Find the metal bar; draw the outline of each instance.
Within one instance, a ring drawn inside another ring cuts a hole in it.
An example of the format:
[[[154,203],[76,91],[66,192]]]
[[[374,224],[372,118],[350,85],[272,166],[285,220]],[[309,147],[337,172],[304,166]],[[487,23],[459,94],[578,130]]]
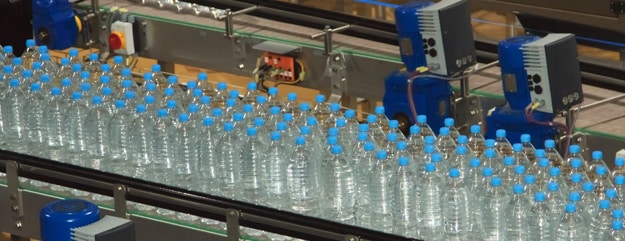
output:
[[[586,105],[580,107],[579,109],[581,110],[594,107],[597,106],[607,103],[624,98],[625,98],[625,94],[620,94],[622,95],[619,95],[608,98]]]
[[[226,217],[227,227],[227,240],[230,241],[238,241],[240,237],[240,223],[239,225],[240,212],[237,210],[233,209],[229,209],[228,208]]]
[[[497,60],[492,62],[491,62],[487,64],[480,66],[477,67],[476,70],[473,71],[473,73],[478,73],[486,70],[496,66],[499,64],[499,60]]]

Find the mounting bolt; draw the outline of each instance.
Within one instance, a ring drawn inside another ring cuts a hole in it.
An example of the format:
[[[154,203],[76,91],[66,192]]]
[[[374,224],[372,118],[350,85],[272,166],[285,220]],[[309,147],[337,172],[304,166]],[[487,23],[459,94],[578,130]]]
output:
[[[22,225],[21,221],[17,221],[15,224],[17,229],[21,229],[23,225]]]
[[[245,67],[245,65],[243,64],[239,64],[238,67],[240,69],[244,69]]]
[[[341,57],[340,59],[340,55],[339,57],[338,55],[334,57],[334,61],[340,61]]]
[[[104,25],[101,25],[101,30],[105,30],[108,28]]]
[[[16,212],[19,211],[19,206],[17,205],[13,205],[12,207],[12,211]]]
[[[237,37],[234,41],[236,44],[240,44],[241,42],[242,41],[238,38]]]

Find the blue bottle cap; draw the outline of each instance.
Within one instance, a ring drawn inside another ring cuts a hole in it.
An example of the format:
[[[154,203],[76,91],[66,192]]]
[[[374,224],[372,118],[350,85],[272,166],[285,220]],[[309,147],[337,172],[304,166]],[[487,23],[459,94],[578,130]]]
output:
[[[423,124],[427,122],[427,116],[425,115],[418,115],[417,118],[417,123]]]
[[[359,124],[359,132],[368,132],[369,128],[368,124],[366,124],[362,123],[364,124]]]
[[[473,134],[477,134],[481,132],[481,127],[478,125],[472,125],[470,128],[470,132]]]
[[[332,127],[328,129],[328,135],[331,136],[337,136],[339,133],[339,129],[335,127]]]
[[[522,194],[524,191],[524,186],[521,184],[515,184],[513,187],[513,193],[516,194]]]
[[[571,175],[571,179],[572,183],[581,183],[583,180],[583,178],[581,174],[579,173],[574,173],[572,174]]]
[[[118,109],[124,108],[125,106],[125,101],[123,100],[116,100],[115,103],[115,107]]]
[[[268,90],[268,95],[273,96],[277,96],[278,94],[278,88],[274,87],[270,87]]]
[[[18,87],[19,85],[19,80],[17,79],[11,79],[9,82],[9,86],[13,88]]]
[[[114,56],[113,61],[114,59],[114,64],[122,64],[123,62],[123,57],[118,55],[119,56]]]
[[[188,89],[195,89],[197,86],[197,82],[192,80],[188,81],[187,81],[186,85]]]
[[[306,102],[301,102],[303,103],[300,103],[299,107],[300,111],[305,112],[310,111],[310,104]]]
[[[569,148],[569,153],[572,154],[578,154],[580,151],[580,147],[577,145],[571,145]]]
[[[276,127],[277,125],[277,130],[279,131],[283,131],[287,129],[287,124],[284,122],[277,122]]]
[[[387,152],[383,150],[378,150],[376,153],[377,160],[378,159],[386,159],[387,157]]]
[[[569,196],[569,200],[574,203],[580,201],[581,197],[580,193],[575,191],[571,192],[570,192]]]
[[[41,62],[33,62],[33,70],[40,70],[42,66]]]
[[[434,163],[426,163],[425,166],[425,172],[430,173],[434,172],[436,171],[436,167]]]
[[[496,143],[494,139],[487,139],[485,142],[486,149],[487,148],[493,148],[495,147],[495,143]]]
[[[203,125],[206,126],[212,126],[214,123],[214,119],[211,117],[205,117],[203,120]]]
[[[79,53],[78,49],[74,48],[72,48],[69,50],[69,54],[71,57],[75,57],[78,56]]]
[[[559,176],[561,172],[560,173],[560,168],[558,167],[551,167],[549,171],[550,176]]]
[[[390,120],[389,123],[389,127],[393,129],[397,129],[399,126],[399,122],[396,120]]]
[[[70,59],[66,57],[62,58],[61,59],[61,64],[62,66],[66,66],[70,64]]]
[[[228,107],[232,107],[236,106],[236,99],[230,98],[226,100],[226,106]]]
[[[36,83],[32,83],[30,87],[30,90],[35,92],[39,92],[41,88],[40,84]]]
[[[611,204],[609,200],[608,200],[603,199],[599,201],[599,205],[600,209],[609,209],[611,205],[609,204]]]
[[[521,152],[523,151],[523,147],[521,143],[517,143],[513,144],[513,151],[516,152]]]
[[[530,174],[529,174],[525,176],[524,180],[526,184],[534,184],[535,182],[535,176]]]
[[[434,153],[435,149],[436,148],[432,145],[427,145],[424,147],[424,151],[426,154],[430,154]]]
[[[40,77],[40,81],[43,83],[49,83],[51,81],[51,77],[47,74],[45,74]]]
[[[140,104],[136,106],[136,112],[139,113],[145,113],[147,111],[147,107],[143,104]]]
[[[445,118],[444,121],[444,126],[449,127],[454,127],[455,125],[455,120],[452,118]]]
[[[506,156],[506,158],[505,156],[503,160],[504,164],[504,165],[508,166],[513,165],[515,160],[514,157],[510,156]]]
[[[547,186],[548,190],[553,192],[554,191],[560,190],[559,189],[559,184],[556,182],[551,182],[547,184]]]
[[[287,94],[287,100],[290,101],[296,101],[297,99],[297,94],[295,92],[291,92]]]
[[[620,167],[624,166],[625,164],[625,159],[621,157],[617,157],[615,160],[615,166]]]
[[[524,143],[531,142],[531,136],[528,134],[522,134],[520,138],[521,142]]]
[[[103,104],[102,103],[102,97],[100,96],[94,96],[92,99],[92,104],[97,105]]]
[[[197,113],[199,111],[199,107],[198,105],[194,103],[190,103],[188,107],[189,112],[192,113]]]
[[[125,94],[125,98],[128,99],[134,99],[136,97],[136,93],[133,91],[127,91],[123,94]]]
[[[90,78],[90,73],[87,71],[82,71],[81,73],[81,77],[82,79],[86,79]]]
[[[247,85],[247,89],[248,91],[252,91],[257,90],[257,83],[255,82],[248,82]]]
[[[310,126],[317,126],[318,124],[318,123],[317,119],[313,116],[309,116],[307,119],[307,125]]]
[[[155,97],[150,95],[147,95],[145,98],[145,102],[148,104],[154,104],[155,100]]]
[[[3,52],[8,53],[12,53],[13,51],[13,47],[9,45],[3,47]]]
[[[143,74],[143,79],[147,82],[151,81],[153,79],[152,77],[152,73],[148,72],[147,72]]]
[[[467,151],[467,148],[464,146],[457,146],[456,149],[456,153],[459,155],[465,155]]]
[[[487,177],[491,177],[493,174],[493,168],[489,167],[484,167],[482,171],[483,176]]]
[[[25,70],[22,72],[22,76],[25,78],[31,78],[33,74],[31,70]]]
[[[43,55],[44,54],[48,54],[49,57],[48,51],[49,53],[48,47],[45,45],[41,45],[43,46],[39,46],[39,53]]]
[[[434,153],[433,155],[432,153],[431,161],[436,163],[438,162],[442,162],[442,155],[439,153]]]
[[[10,65],[5,65],[7,66],[3,66],[3,73],[12,73],[13,71],[12,66]]]
[[[592,154],[592,159],[598,160],[599,159],[603,159],[603,155],[602,151],[593,151]]]
[[[395,142],[397,139],[397,134],[395,133],[391,133],[387,134],[387,140],[390,142]]]
[[[484,156],[487,158],[494,158],[496,156],[495,151],[494,149],[488,149],[484,151]]]
[[[375,148],[375,144],[372,142],[366,142],[364,146],[364,150],[367,151],[373,151]]]
[[[330,103],[330,109],[332,112],[336,112],[340,111],[340,106],[341,108],[340,104],[336,103]]]
[[[209,96],[201,96],[200,98],[200,102],[202,105],[206,105],[210,104],[211,100],[211,97]]]
[[[370,124],[377,122],[377,117],[374,115],[371,114],[367,116],[367,122]]]
[[[599,175],[606,175],[607,171],[607,168],[604,166],[598,166],[596,169],[596,174]]]
[[[544,150],[545,149],[536,149],[535,152],[535,158],[543,158],[547,155],[546,154]]]
[[[164,95],[167,96],[173,96],[175,92],[173,88],[166,88],[164,91]]]
[[[261,105],[266,104],[267,100],[267,97],[263,95],[259,95],[261,96],[257,96],[256,101],[258,105]]]
[[[234,99],[238,99],[240,95],[239,91],[235,89],[234,90],[230,90],[229,95],[230,98]]]
[[[253,112],[253,105],[251,104],[244,104],[243,107],[243,112],[245,113],[249,113]]]
[[[427,136],[424,138],[425,144],[434,145],[435,141],[436,140],[434,136]]]
[[[396,145],[397,150],[406,150],[407,148],[407,143],[404,141],[400,141],[398,142],[397,143],[397,147]]]
[[[496,176],[491,178],[491,183],[490,181],[491,186],[496,187],[497,187],[501,186],[502,182],[501,178]]]
[[[158,64],[153,64],[151,69],[153,73],[154,72],[160,72],[161,70],[161,66]]]
[[[410,127],[410,135],[418,135],[420,132],[420,127],[416,125],[414,125]]]
[[[594,185],[593,183],[588,181],[589,182],[584,182],[582,187],[584,192],[589,192],[594,190]]]
[[[270,109],[270,114],[275,115],[279,115],[281,112],[280,107],[276,106],[272,106]]]
[[[132,81],[130,80],[125,79],[127,80],[122,80],[122,87],[124,88],[128,88],[132,87]],[[105,77],[109,77],[107,76],[103,76],[103,78]]]
[[[472,158],[470,162],[470,166],[475,168],[480,166],[481,164],[481,162],[479,158]]]
[[[505,138],[506,136],[506,130],[502,129],[498,129],[497,131],[496,129],[496,137],[499,138]]]
[[[449,170],[449,174],[450,178],[458,178],[460,175],[460,170],[457,168],[452,168]]]
[[[301,128],[300,126],[300,133],[303,135],[310,135],[311,129],[310,131],[310,127],[306,126],[302,126]]]
[[[203,90],[201,89],[193,89],[193,93],[192,93],[194,97],[200,97],[200,101],[201,103],[201,99],[203,96]]]
[[[238,122],[243,121],[244,117],[244,115],[242,113],[238,112],[236,113],[234,113],[233,116],[233,120],[234,122]]]
[[[447,127],[441,127],[439,130],[439,135],[442,136],[448,136],[450,132],[449,128]]]
[[[321,95],[317,95],[315,98],[315,100],[317,103],[321,103],[325,102],[325,96],[320,94]]]
[[[339,118],[337,118],[336,123],[336,127],[341,128],[346,126],[346,122],[347,122],[345,118],[341,117]]]
[[[34,45],[36,45],[34,40],[32,39],[27,39],[26,42],[26,47],[31,48],[36,46]]]
[[[281,137],[280,132],[276,131],[270,133],[270,137],[272,141],[277,141],[281,139]]]
[[[549,167],[550,165],[549,159],[545,158],[540,158],[539,161],[539,166],[542,167]]]
[[[293,114],[291,113],[284,113],[283,115],[283,119],[285,122],[289,122],[293,120]]]
[[[574,168],[581,168],[582,166],[582,160],[577,158],[573,159],[572,158],[571,165]]]
[[[346,116],[344,117],[350,119],[355,118],[355,111],[351,109],[347,109],[349,110],[346,110],[344,115]]]
[[[331,146],[334,145],[336,145],[338,141],[337,137],[335,136],[330,136],[327,138],[327,142],[326,143]]]
[[[234,123],[232,122],[225,122],[224,125],[224,131],[227,131],[228,132],[233,130],[234,128]]]
[[[409,159],[410,158],[406,157],[403,156],[399,158],[399,166],[408,166],[409,164]]]
[[[185,113],[181,113],[178,118],[179,122],[183,122],[182,123],[190,121],[189,120],[189,115]]]
[[[555,141],[553,140],[546,140],[545,143],[545,148],[555,148]]]
[[[625,176],[619,175],[615,177],[615,185],[625,185]]]
[[[615,219],[622,219],[623,217],[623,210],[621,209],[614,209],[612,212],[612,217]]]
[[[227,83],[223,82],[218,82],[217,85],[217,90],[223,91],[227,89]]]
[[[51,95],[54,96],[59,96],[61,93],[61,89],[57,87],[53,87],[51,90]]]
[[[212,109],[212,115],[215,117],[221,117],[223,114],[223,110],[220,108],[216,108]]]
[[[526,174],[525,173],[525,166],[521,165],[516,165],[514,170],[515,174],[520,175]]]
[[[256,136],[257,134],[257,129],[254,127],[248,127],[247,130],[247,135],[250,136]]]
[[[341,154],[342,152],[342,147],[339,145],[335,145],[333,146],[332,147],[332,154],[337,155],[337,154]]]
[[[97,53],[90,53],[89,56],[89,60],[92,61],[98,61],[98,57],[99,58]]]
[[[576,212],[576,205],[573,203],[567,203],[565,209],[566,213],[572,213]]]
[[[89,83],[82,83],[81,85],[81,89],[83,92],[90,91],[91,89],[91,84]]]
[[[207,79],[207,73],[203,72],[199,72],[201,73],[198,73],[198,81],[206,81]]]
[[[460,144],[464,145],[465,144],[467,143],[468,139],[466,135],[459,135],[457,139],[457,143]]]
[[[15,57],[17,58],[13,58],[12,63],[15,67],[16,66],[22,65],[23,62],[21,57]]]
[[[534,196],[534,200],[537,202],[541,202],[545,201],[546,194],[543,192],[536,192]]]
[[[101,67],[101,71],[105,72],[109,72],[111,68],[109,64],[102,64]]]
[[[623,222],[620,220],[613,220],[611,225],[612,229],[616,231],[624,229],[623,228]]]
[[[304,136],[298,136],[296,139],[296,145],[304,145],[306,142],[306,140]]]
[[[71,85],[71,79],[67,78],[64,78],[61,82],[61,83],[63,87],[67,87]]]
[[[177,104],[176,100],[168,100],[166,103],[167,108],[176,108]]]
[[[613,199],[617,197],[617,191],[615,189],[611,188],[609,189],[607,189],[605,194],[608,199]]]

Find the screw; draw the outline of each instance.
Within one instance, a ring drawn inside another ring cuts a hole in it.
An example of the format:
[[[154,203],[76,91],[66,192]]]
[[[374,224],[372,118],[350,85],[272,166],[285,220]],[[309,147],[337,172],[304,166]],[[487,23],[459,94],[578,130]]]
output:
[[[122,191],[124,189],[120,186],[118,186],[117,189],[118,191]]]
[[[240,69],[244,69],[245,67],[245,65],[243,64],[239,64],[238,67]]]
[[[17,221],[16,223],[16,227],[17,229],[21,229],[23,225],[22,225],[21,221]]]
[[[15,205],[13,207],[12,205],[12,210],[15,212],[19,211],[19,206]]]
[[[340,55],[339,57],[338,55],[334,57],[334,61],[340,61],[341,57],[340,59]]]
[[[241,42],[241,40],[237,38],[237,40],[236,38],[234,42],[237,44],[240,44]]]
[[[101,29],[104,30],[108,29],[107,28],[105,25],[101,25]]]

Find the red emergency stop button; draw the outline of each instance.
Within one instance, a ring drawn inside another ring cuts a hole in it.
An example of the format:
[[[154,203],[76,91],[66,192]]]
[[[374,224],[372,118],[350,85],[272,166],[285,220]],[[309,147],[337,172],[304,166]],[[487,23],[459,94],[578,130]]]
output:
[[[110,47],[112,50],[116,50],[120,49],[124,47],[124,39],[122,34],[115,32],[114,32],[110,34],[109,39],[109,43]]]

